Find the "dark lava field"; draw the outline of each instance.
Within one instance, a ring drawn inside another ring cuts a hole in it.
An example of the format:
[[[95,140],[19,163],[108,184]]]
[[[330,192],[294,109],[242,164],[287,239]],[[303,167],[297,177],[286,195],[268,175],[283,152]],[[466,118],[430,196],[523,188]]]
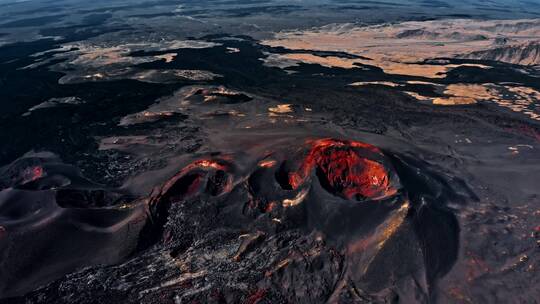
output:
[[[540,2],[519,0],[363,1],[202,0],[62,1],[0,1],[0,303],[512,303],[540,303]]]

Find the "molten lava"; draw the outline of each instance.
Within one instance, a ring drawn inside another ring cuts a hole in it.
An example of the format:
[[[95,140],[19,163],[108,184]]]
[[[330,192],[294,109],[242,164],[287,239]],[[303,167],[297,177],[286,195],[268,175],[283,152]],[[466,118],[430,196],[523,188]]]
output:
[[[289,183],[293,189],[297,189],[306,182],[313,170],[315,170],[323,186],[335,194],[342,196],[348,199],[373,199],[390,196],[396,193],[397,189],[392,185],[388,170],[383,163],[372,158],[383,158],[382,152],[377,148],[371,145],[359,142],[330,139],[321,139],[309,142],[311,148],[298,170],[288,174]]]

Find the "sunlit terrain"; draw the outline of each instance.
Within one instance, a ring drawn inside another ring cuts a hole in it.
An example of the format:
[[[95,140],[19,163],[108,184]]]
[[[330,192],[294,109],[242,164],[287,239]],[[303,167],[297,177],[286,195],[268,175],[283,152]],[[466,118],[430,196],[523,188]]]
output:
[[[24,1],[0,0],[0,303],[536,303],[540,297],[539,273],[540,213],[540,3],[519,0],[363,1],[206,0]]]

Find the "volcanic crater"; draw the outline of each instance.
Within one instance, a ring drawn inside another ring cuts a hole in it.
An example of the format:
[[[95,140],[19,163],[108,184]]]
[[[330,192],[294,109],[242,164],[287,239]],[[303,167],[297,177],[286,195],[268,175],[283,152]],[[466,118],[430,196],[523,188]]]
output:
[[[192,161],[145,197],[128,197],[119,189],[103,189],[83,178],[74,168],[66,165],[49,166],[43,158],[21,160],[10,168],[16,173],[11,180],[12,190],[4,191],[3,209],[8,208],[9,196],[32,196],[46,192],[49,202],[47,209],[41,209],[39,219],[34,218],[31,204],[19,205],[11,215],[0,244],[18,238],[20,243],[36,231],[29,228],[18,234],[10,234],[13,225],[26,220],[28,227],[39,227],[41,234],[32,235],[34,246],[56,239],[58,250],[67,250],[73,243],[58,240],[67,237],[77,240],[84,235],[95,240],[91,245],[75,240],[78,247],[109,247],[118,250],[113,261],[110,250],[94,252],[91,260],[75,260],[48,255],[43,258],[50,267],[43,277],[28,276],[15,290],[25,291],[80,266],[126,260],[117,266],[88,268],[73,275],[90,286],[81,292],[69,283],[57,281],[26,296],[26,300],[53,299],[59,283],[67,296],[81,303],[106,300],[111,294],[92,294],[99,284],[107,284],[114,297],[125,298],[128,303],[150,303],[155,295],[164,298],[173,293],[182,300],[208,303],[220,298],[235,302],[256,303],[281,301],[304,302],[324,301],[339,302],[364,298],[376,301],[410,296],[410,290],[403,294],[401,290],[412,288],[419,299],[428,300],[438,279],[451,268],[457,257],[459,238],[459,228],[450,204],[459,204],[475,197],[458,180],[449,180],[426,163],[407,156],[385,151],[364,142],[329,138],[308,138],[301,142],[290,142],[287,147],[250,156],[240,153],[215,153]],[[7,260],[15,270],[30,266],[37,253],[21,256],[7,248]],[[54,227],[73,224],[81,230],[61,235]],[[119,277],[140,263],[147,265],[134,276]],[[179,275],[183,278],[181,284],[161,283]],[[163,277],[157,278],[150,270],[160,266]],[[98,216],[109,212],[109,223],[102,222]],[[91,278],[105,275],[113,279],[105,282]],[[183,286],[197,286],[195,293]],[[359,294],[359,289],[370,294]]]

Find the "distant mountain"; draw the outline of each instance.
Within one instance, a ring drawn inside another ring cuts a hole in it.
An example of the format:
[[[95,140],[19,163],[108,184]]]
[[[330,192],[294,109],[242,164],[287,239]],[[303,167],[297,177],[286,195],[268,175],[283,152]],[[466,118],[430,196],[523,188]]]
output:
[[[440,33],[429,31],[422,29],[414,29],[410,30],[405,30],[401,32],[396,35],[396,38],[403,39],[419,38],[426,39],[433,39],[438,38],[440,37]]]
[[[525,32],[538,33],[540,26],[540,20],[533,19],[535,20],[528,20],[520,22],[514,23],[501,22],[495,25],[487,26],[481,28],[484,30],[490,32],[501,34],[512,34],[521,33]]]
[[[458,57],[468,59],[491,60],[524,65],[540,65],[540,41],[535,41],[533,42],[515,45],[507,45],[486,50],[477,51],[458,56]]]
[[[424,29],[413,29],[401,31],[394,36],[399,39],[420,39],[425,40],[446,39],[462,41],[477,41],[486,40],[489,38],[484,35],[472,33],[465,33],[457,31],[449,32],[440,32],[432,31]]]

